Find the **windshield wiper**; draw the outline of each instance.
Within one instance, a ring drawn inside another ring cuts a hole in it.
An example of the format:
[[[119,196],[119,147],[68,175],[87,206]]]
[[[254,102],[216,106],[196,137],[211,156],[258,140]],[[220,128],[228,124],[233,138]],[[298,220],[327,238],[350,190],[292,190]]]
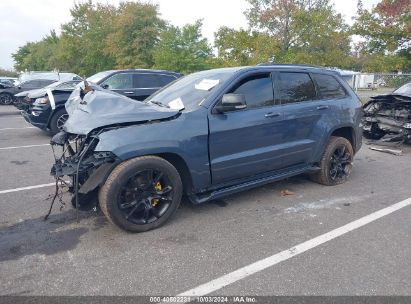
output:
[[[159,106],[162,107],[171,108],[169,106],[162,103],[158,101],[150,101],[148,102]]]

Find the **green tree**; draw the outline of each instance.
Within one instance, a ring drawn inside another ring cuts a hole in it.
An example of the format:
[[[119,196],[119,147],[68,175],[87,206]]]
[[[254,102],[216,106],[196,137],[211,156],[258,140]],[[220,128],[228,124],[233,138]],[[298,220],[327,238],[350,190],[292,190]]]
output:
[[[113,68],[115,62],[115,58],[104,51],[108,35],[113,32],[113,23],[117,13],[115,6],[104,4],[93,4],[91,0],[84,3],[75,4],[71,10],[72,20],[67,23],[62,25],[61,42],[56,50],[56,56],[58,61],[63,69],[73,71],[81,75],[90,75],[99,71]]]
[[[363,8],[361,0],[358,3],[357,17],[352,28],[352,33],[361,36],[362,40],[356,46],[358,60],[363,70],[386,71],[404,70],[411,71],[411,2],[408,0],[383,0],[370,11]]]
[[[21,71],[26,70],[52,70],[59,67],[53,65],[53,59],[55,55],[54,51],[59,43],[59,38],[55,32],[56,31],[51,31],[49,35],[45,36],[41,41],[35,42],[29,42],[24,45],[18,49],[16,53],[12,54],[12,56],[15,62],[15,69]]]
[[[154,62],[153,57],[153,51],[159,40],[160,33],[165,26],[165,22],[159,17],[158,6],[149,3],[133,2],[122,2],[119,7],[116,17],[113,22],[113,30],[108,36],[106,42],[105,53],[115,58],[115,68],[151,68]]]
[[[169,26],[160,36],[160,41],[154,51],[154,68],[172,70],[186,74],[205,69],[210,68],[210,63],[209,59],[212,54],[212,50],[206,38],[203,37],[201,33],[202,23],[200,20],[192,24],[188,24],[181,28],[173,26]]]
[[[269,62],[274,60],[273,55],[279,50],[279,46],[269,35],[255,31],[241,29],[240,31],[223,26],[215,34],[215,40],[214,45],[217,50],[218,56],[216,60],[223,66],[236,66],[253,65],[264,62]]]
[[[215,45],[218,51],[218,59],[230,66],[233,62],[237,64],[254,64],[259,62],[272,61],[278,63],[302,63],[320,65],[345,67],[351,64],[350,55],[350,39],[348,26],[344,23],[341,15],[336,13],[329,0],[248,0],[250,8],[246,13],[251,30],[243,30],[237,31],[223,27],[217,32]]]

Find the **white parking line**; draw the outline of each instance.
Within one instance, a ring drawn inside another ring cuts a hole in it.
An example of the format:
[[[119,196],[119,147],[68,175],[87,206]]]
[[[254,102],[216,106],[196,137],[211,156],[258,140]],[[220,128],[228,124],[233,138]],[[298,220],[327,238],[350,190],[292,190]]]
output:
[[[41,144],[37,145],[32,145],[20,146],[16,146],[4,147],[0,148],[0,150],[6,150],[15,149],[26,148],[39,147],[44,146],[48,146],[51,144]]]
[[[9,130],[15,130],[28,129],[32,129],[37,127],[21,127],[19,128],[1,128],[0,131]]]
[[[357,229],[405,207],[411,205],[411,197],[405,200],[370,214],[331,231],[276,254],[236,270],[199,286],[179,294],[178,296],[193,297],[207,295],[224,287],[275,265],[323,244],[347,233]]]
[[[11,189],[3,190],[0,191],[0,194],[4,194],[9,193],[22,191],[35,189],[40,188],[48,187],[53,186],[55,185],[55,181],[54,183],[42,184],[33,186],[29,186],[25,187]]]

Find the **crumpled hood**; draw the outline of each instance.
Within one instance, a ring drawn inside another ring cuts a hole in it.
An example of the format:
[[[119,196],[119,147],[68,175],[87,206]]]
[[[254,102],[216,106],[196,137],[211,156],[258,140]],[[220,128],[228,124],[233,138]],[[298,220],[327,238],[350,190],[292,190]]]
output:
[[[68,133],[84,135],[97,128],[111,125],[133,123],[165,119],[170,118],[178,114],[180,111],[149,104],[131,99],[122,95],[107,90],[101,89],[93,90],[85,95],[82,100],[80,97],[80,88],[77,88],[71,95],[65,106],[70,118],[66,122],[63,128]]]

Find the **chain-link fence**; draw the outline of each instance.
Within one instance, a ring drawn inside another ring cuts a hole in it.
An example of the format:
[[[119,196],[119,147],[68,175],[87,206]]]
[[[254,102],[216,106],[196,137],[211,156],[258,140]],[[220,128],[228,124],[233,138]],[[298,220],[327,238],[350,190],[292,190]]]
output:
[[[411,74],[392,74],[370,73],[364,74],[355,74],[351,75],[343,76],[349,84],[356,92],[363,102],[367,101],[371,96],[379,95],[389,93],[393,91],[406,83],[411,82]]]

